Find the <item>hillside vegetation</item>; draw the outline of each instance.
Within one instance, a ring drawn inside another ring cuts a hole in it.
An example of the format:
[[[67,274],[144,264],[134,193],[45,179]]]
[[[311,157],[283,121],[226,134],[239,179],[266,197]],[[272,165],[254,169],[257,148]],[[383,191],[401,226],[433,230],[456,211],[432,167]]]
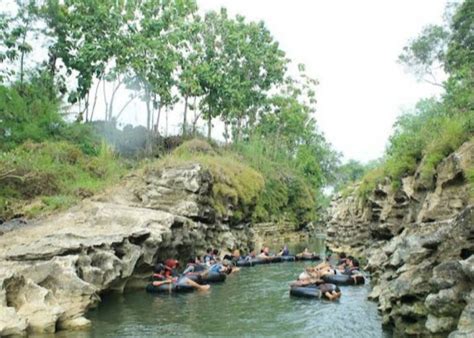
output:
[[[391,137],[382,164],[367,172],[362,179],[358,192],[360,197],[365,197],[387,176],[395,187],[400,186],[402,177],[414,174],[419,164],[419,175],[426,188],[432,188],[435,179],[434,175],[436,167],[446,156],[458,149],[460,145],[474,138],[474,39],[472,27],[474,23],[474,1],[465,1],[456,8],[445,26],[427,26],[421,34],[407,45],[400,56],[400,61],[421,79],[432,82],[437,68],[442,67],[448,76],[445,82],[433,84],[443,87],[443,93],[440,98],[432,98],[419,101],[414,110],[401,115],[394,126],[395,130]],[[466,178],[473,184],[472,175]]]
[[[240,15],[230,16],[225,9],[200,14],[196,0],[152,0],[119,2],[112,0],[33,1],[16,2],[15,11],[0,11],[0,141],[0,220],[22,216],[33,217],[66,208],[116,182],[128,171],[143,165],[141,161],[158,165],[198,161],[211,170],[217,179],[213,188],[213,203],[218,213],[224,213],[228,201],[243,206],[256,203],[253,221],[290,221],[301,227],[317,219],[327,200],[321,191],[332,183],[339,157],[319,130],[314,118],[317,81],[307,75],[304,64],[295,65],[287,57],[264,23],[248,21]],[[142,112],[147,126],[117,128],[131,101],[141,100],[146,108]],[[183,121],[177,136],[159,134],[162,115],[179,114]],[[211,139],[215,120],[223,121],[225,143],[218,145]],[[115,99],[125,87],[131,95],[121,108]],[[184,110],[173,109],[179,101]],[[48,56],[41,60],[32,60],[39,55]],[[203,142],[205,131],[208,143]]]

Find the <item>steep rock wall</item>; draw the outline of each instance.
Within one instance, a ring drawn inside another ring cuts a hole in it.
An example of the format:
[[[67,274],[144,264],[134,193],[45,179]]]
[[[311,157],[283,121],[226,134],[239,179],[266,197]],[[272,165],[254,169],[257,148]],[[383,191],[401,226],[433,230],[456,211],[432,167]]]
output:
[[[134,174],[126,178],[121,186],[88,200],[61,214],[3,233],[0,237],[0,336],[38,332],[54,332],[58,329],[77,329],[90,325],[84,314],[99,302],[101,293],[110,290],[122,291],[127,288],[143,287],[155,261],[170,256],[184,258],[191,253],[202,254],[207,246],[230,250],[237,248],[245,250],[252,248],[254,241],[254,232],[249,224],[231,224],[217,217],[209,200],[214,179],[211,173],[198,164],[190,164],[142,174]],[[254,206],[246,206],[249,211]]]
[[[389,179],[379,185],[365,200],[356,196],[357,185],[348,196],[339,196],[333,201],[327,231],[329,246],[338,251],[344,251],[365,257],[368,261],[367,268],[372,273],[373,291],[370,298],[379,302],[379,308],[383,316],[384,324],[393,325],[399,334],[454,336],[474,336],[474,295],[473,291],[474,249],[474,218],[472,188],[467,177],[474,167],[474,141],[464,144],[440,163],[432,179],[422,179],[419,169],[413,176],[404,177],[400,189],[394,189]]]

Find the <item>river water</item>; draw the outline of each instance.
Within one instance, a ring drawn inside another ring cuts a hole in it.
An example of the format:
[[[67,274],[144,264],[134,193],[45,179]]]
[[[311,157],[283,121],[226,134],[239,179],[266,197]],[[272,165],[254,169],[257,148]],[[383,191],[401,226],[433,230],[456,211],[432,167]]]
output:
[[[228,277],[225,283],[212,285],[209,292],[196,292],[188,294],[168,295],[148,294],[144,291],[129,292],[123,295],[113,294],[104,296],[103,301],[98,308],[90,311],[88,317],[92,322],[92,329],[87,332],[65,333],[67,337],[87,338],[92,337],[119,337],[182,336],[191,337],[214,336],[294,336],[343,337],[391,337],[390,333],[382,330],[376,304],[367,300],[370,285],[341,287],[342,293],[340,300],[333,302],[323,300],[291,298],[288,292],[288,284],[297,277],[306,265],[315,264],[311,262],[288,262],[244,268],[239,272]]]

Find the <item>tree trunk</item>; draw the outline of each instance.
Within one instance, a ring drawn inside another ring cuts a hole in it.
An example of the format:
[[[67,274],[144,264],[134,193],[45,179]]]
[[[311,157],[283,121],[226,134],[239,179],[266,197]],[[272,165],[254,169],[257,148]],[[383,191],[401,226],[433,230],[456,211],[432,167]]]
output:
[[[56,71],[56,68],[57,56],[54,52],[50,52],[49,55],[48,65],[49,71],[50,74],[52,79],[54,79]]]
[[[146,91],[146,100],[147,118],[147,130],[150,131],[151,131],[151,124],[150,126],[151,117],[150,100],[151,102],[150,94],[147,89]]]
[[[159,125],[161,113],[162,105],[161,107],[161,103],[158,107],[158,111],[156,123],[156,131],[158,135],[159,133]]]
[[[193,138],[196,134],[196,129],[197,121],[199,120],[200,114],[198,111],[198,108],[196,102],[197,102],[197,98],[195,96],[193,101],[194,111],[194,118],[192,124],[192,132]]]
[[[100,77],[95,89],[93,105],[91,110],[90,121],[94,120],[93,119],[95,109],[97,101],[99,87],[102,80],[102,77]]]
[[[104,79],[103,83],[102,81],[103,87],[103,92],[105,108],[105,115],[104,120],[107,121],[108,121],[108,104],[106,90],[106,80]]]
[[[23,88],[24,74],[24,63],[25,51],[23,50],[21,51],[20,62],[20,88]],[[22,46],[24,47],[26,41],[26,37],[29,27],[29,19],[26,24],[25,31],[22,37]]]
[[[21,53],[20,64],[20,88],[23,88],[24,66],[24,52]]]
[[[241,131],[242,119],[240,118],[237,119],[236,129],[234,133],[234,141],[236,144],[239,143],[241,135]]]
[[[187,95],[185,96],[184,107],[183,122],[182,133],[184,137],[186,136],[187,118],[188,101],[188,97]]]
[[[87,93],[85,100],[85,122],[87,123],[89,120],[89,93]]]
[[[148,155],[152,153],[152,143],[151,134],[152,136],[151,125],[152,121],[151,120],[151,114],[150,103],[151,99],[149,91],[146,88],[146,98],[147,118],[147,127],[146,146],[146,152]]]
[[[211,115],[209,115],[208,120],[208,134],[207,136],[209,141],[211,140],[212,126],[212,119]]]
[[[224,131],[225,142],[226,146],[228,144],[229,134],[228,125],[230,124],[226,121],[225,120]]]
[[[135,96],[131,96],[129,100],[126,103],[121,109],[118,113],[116,117],[117,121],[119,119],[121,115],[125,110],[130,103],[137,97]]]
[[[115,87],[112,94],[109,106],[109,120],[112,120],[113,116],[113,106],[116,93],[121,86],[122,84],[122,80],[119,76],[118,80],[118,84]],[[114,83],[115,85],[115,80]]]

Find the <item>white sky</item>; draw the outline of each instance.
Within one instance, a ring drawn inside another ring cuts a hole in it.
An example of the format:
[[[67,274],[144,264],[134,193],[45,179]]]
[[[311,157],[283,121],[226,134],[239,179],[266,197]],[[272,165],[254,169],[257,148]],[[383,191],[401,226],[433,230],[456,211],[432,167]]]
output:
[[[432,86],[419,83],[395,61],[409,39],[415,37],[426,24],[441,23],[446,0],[332,0],[198,0],[199,7],[203,10],[217,9],[223,6],[227,8],[230,14],[241,14],[251,20],[263,20],[283,49],[293,61],[305,63],[309,74],[319,80],[320,84],[317,88],[318,110],[316,116],[319,126],[336,150],[341,151],[346,159],[352,158],[362,161],[374,159],[382,155],[396,117],[403,107],[410,107],[420,98],[435,95],[439,90]]]

